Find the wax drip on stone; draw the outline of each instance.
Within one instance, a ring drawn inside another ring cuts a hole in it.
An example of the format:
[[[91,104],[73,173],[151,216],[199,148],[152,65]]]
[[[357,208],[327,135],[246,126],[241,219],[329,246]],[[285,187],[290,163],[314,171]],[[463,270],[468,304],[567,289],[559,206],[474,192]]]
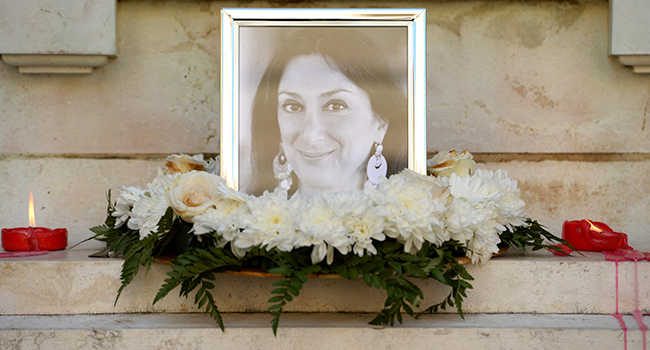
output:
[[[622,316],[619,312],[619,261],[625,259],[621,257],[614,255],[606,255],[606,259],[615,262],[616,272],[615,286],[616,292],[616,306],[615,313],[611,315],[618,320],[620,326],[623,331],[624,337],[624,349],[627,350],[627,328],[625,322],[622,317]]]
[[[635,271],[635,309],[632,314],[636,321],[639,328],[642,332],[643,342],[643,349],[647,350],[646,337],[648,328],[643,321],[641,312],[639,309],[639,299],[638,294],[639,290],[638,283],[638,261],[641,260],[647,259],[647,255],[636,250],[624,249],[619,249],[612,251],[603,251],[607,260],[615,262],[616,268],[616,313],[612,315],[618,320],[624,333],[624,340],[625,344],[624,348],[627,350],[627,328],[621,314],[619,312],[619,270],[618,266],[619,262],[625,260],[634,261]]]

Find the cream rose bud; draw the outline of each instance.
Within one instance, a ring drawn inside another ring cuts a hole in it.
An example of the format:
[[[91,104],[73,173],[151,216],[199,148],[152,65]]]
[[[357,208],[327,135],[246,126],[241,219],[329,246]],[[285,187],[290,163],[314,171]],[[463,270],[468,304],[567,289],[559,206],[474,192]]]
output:
[[[203,171],[208,164],[203,160],[203,156],[202,154],[191,156],[185,154],[167,156],[166,163],[166,174],[184,174],[194,170]]]
[[[476,163],[473,159],[473,157],[470,152],[465,150],[460,152],[452,151],[448,153],[440,152],[431,159],[427,161],[428,171],[437,177],[443,176],[448,177],[454,173],[462,177],[473,174],[477,167]]]
[[[185,221],[192,223],[195,216],[205,213],[207,209],[215,206],[213,205],[221,199],[221,194],[220,187],[226,187],[226,183],[224,179],[216,175],[201,171],[191,171],[175,178],[170,187],[167,195],[169,204],[178,215]]]

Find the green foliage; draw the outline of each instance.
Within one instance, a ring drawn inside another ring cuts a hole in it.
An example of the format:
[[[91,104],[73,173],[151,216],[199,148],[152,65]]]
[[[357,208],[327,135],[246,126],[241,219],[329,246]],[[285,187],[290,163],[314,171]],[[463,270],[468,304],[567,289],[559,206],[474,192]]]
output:
[[[453,288],[448,295],[442,302],[432,305],[416,315],[416,319],[427,313],[434,313],[440,310],[446,310],[446,306],[454,307],[455,305],[459,314],[463,319],[462,303],[467,294],[467,290],[473,288],[469,281],[474,279],[450,252],[453,249],[444,249],[446,243],[450,245],[458,243],[453,242],[446,242],[443,247],[434,249],[439,257],[433,261],[436,265],[432,266],[431,271],[434,279]]]
[[[198,289],[195,295],[194,302],[199,308],[203,308],[218,324],[223,331],[224,327],[223,321],[218,308],[210,291],[214,286],[215,277],[214,273],[223,272],[227,270],[236,270],[240,265],[240,261],[233,256],[222,249],[212,246],[203,248],[190,247],[173,262],[172,271],[167,273],[169,277],[164,282],[156,296],[153,302],[154,304],[163,298],[172,290],[181,285],[180,295],[186,297],[198,287]]]
[[[546,230],[547,229],[536,221],[528,218],[524,226],[516,227],[512,230],[509,230],[505,232],[500,236],[501,242],[511,247],[515,247],[524,250],[529,247],[534,251],[542,249],[550,249],[555,251],[562,252],[562,249],[553,245],[551,245],[560,243],[571,247],[566,241],[555,236]],[[547,244],[544,242],[550,242],[551,244]]]
[[[123,257],[124,261],[120,277],[121,285],[116,295],[115,305],[119,299],[120,295],[138,273],[141,266],[148,270],[151,266],[156,257],[160,255],[172,237],[176,234],[189,231],[190,225],[174,219],[173,209],[169,208],[160,220],[158,226],[158,231],[141,240],[138,231],[132,230],[125,225],[119,227],[115,227],[116,220],[111,214],[116,210],[111,201],[110,189],[107,193],[108,206],[107,211],[107,219],[103,225],[96,226],[90,229],[95,234],[91,239],[106,242],[109,248],[109,253]]]
[[[202,235],[202,241],[191,240],[189,245],[173,262],[172,268],[153,301],[154,305],[179,286],[179,295],[187,298],[194,291],[194,303],[212,317],[223,331],[224,324],[216,302],[211,292],[215,285],[215,274],[227,271],[239,271],[243,268],[256,268],[283,277],[272,284],[276,287],[268,300],[273,333],[277,334],[280,317],[285,306],[300,294],[300,290],[310,275],[318,273],[337,274],[346,279],[353,280],[362,279],[369,287],[385,290],[387,297],[382,310],[369,324],[394,326],[395,321],[402,323],[404,313],[415,318],[454,306],[463,318],[462,304],[472,286],[470,282],[473,278],[457,258],[465,255],[466,248],[453,240],[436,247],[426,242],[416,254],[405,253],[403,245],[394,239],[374,243],[378,254],[360,256],[351,253],[343,255],[336,251],[334,261],[330,266],[325,261],[315,265],[311,263],[311,247],[295,249],[290,252],[282,252],[264,247],[254,247],[242,258],[235,257],[228,246],[218,248],[216,244],[218,233]],[[116,302],[126,286],[130,284],[141,267],[149,268],[157,257],[180,235],[190,236],[191,224],[175,219],[171,207],[161,219],[158,231],[141,240],[138,231],[131,230],[125,225],[115,228],[115,219],[111,215],[115,210],[108,191],[108,217],[105,224],[91,228],[94,239],[106,242],[110,248],[110,252],[123,256],[124,260],[120,279],[122,283],[117,293]],[[517,248],[537,250],[551,247],[546,242],[567,243],[553,235],[537,222],[529,219],[525,225],[505,232],[501,235],[502,244]],[[413,279],[433,279],[452,288],[446,299],[415,312],[426,298]]]
[[[244,267],[264,267],[263,269],[269,273],[287,277],[273,283],[277,288],[272,291],[272,296],[268,301],[271,305],[268,309],[272,316],[271,324],[274,335],[276,335],[280,317],[284,307],[287,303],[292,301],[294,297],[298,297],[303,284],[307,281],[308,275],[320,272],[322,267],[311,264],[310,249],[306,248],[297,249],[291,252],[280,252],[274,249],[267,251],[261,248],[257,248],[250,251],[241,261]]]
[[[299,295],[299,291],[307,280],[307,276],[303,270],[300,274],[291,271],[288,275],[289,279],[278,280],[272,284],[277,287],[279,287],[272,291],[273,296],[267,301],[273,304],[268,309],[273,317],[271,322],[274,335],[276,335],[280,317],[283,310],[283,306],[288,302],[292,301],[293,297],[297,297]]]

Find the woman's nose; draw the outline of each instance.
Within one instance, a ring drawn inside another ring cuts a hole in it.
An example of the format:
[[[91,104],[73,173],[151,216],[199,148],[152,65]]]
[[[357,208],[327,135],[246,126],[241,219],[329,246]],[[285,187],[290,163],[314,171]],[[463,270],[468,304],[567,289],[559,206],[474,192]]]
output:
[[[312,109],[310,110],[306,110],[305,117],[302,124],[301,136],[305,138],[305,141],[311,141],[308,143],[312,143],[324,139],[325,131],[322,118],[319,111],[316,109]]]

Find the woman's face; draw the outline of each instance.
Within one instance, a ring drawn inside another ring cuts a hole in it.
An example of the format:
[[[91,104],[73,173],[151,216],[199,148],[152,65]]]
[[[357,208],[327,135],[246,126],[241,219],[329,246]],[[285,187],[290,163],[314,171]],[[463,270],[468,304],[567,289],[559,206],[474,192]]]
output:
[[[387,122],[374,114],[368,94],[349,79],[337,68],[330,66],[321,55],[303,55],[292,59],[285,68],[279,83],[278,94],[278,120],[281,136],[281,142],[288,161],[300,181],[301,193],[310,194],[321,191],[361,190],[366,179],[365,170],[370,152],[374,152],[373,144],[382,142],[388,126]]]

